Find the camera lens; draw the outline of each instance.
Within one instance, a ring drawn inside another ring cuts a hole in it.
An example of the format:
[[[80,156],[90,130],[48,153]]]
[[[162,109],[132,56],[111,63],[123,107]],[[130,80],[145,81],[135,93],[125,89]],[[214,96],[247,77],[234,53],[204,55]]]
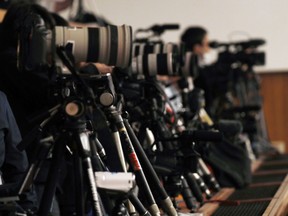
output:
[[[152,54],[152,53],[156,54],[159,53],[163,53],[163,44],[158,43],[154,44],[138,43],[134,43],[133,45],[132,52],[132,56],[135,57],[139,55]]]
[[[187,77],[187,76],[191,76],[195,78],[197,77],[199,72],[198,69],[198,60],[197,55],[196,55],[191,52],[185,52],[185,54],[183,56],[183,65],[181,69],[182,69],[182,76]]]
[[[143,55],[150,54],[155,53],[153,54],[170,53],[178,53],[178,46],[172,43],[162,44],[164,43],[152,43],[148,44],[144,43],[134,43],[133,45],[132,52],[132,56],[135,57],[139,55]]]
[[[98,62],[110,65],[121,67],[128,67],[131,62],[132,40],[132,30],[130,26],[116,26],[110,25],[106,27],[91,28],[75,27],[68,27],[58,26],[55,28],[56,34],[56,45],[61,46],[67,46],[69,43],[70,50],[74,56],[76,62]]]
[[[140,55],[134,58],[133,57],[132,70],[135,74],[140,74],[146,76],[167,75],[174,76],[172,75],[177,75],[178,70],[177,57],[175,54],[169,53],[165,53],[167,54],[154,54]]]

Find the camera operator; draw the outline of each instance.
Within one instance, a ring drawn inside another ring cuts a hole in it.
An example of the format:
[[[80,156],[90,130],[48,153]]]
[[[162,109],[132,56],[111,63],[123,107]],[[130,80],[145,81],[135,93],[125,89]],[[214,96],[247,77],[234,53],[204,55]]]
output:
[[[8,101],[6,95],[0,91],[0,185],[9,183],[13,183],[15,187],[14,189],[19,187],[23,180],[25,176],[26,172],[28,168],[28,161],[27,156],[25,151],[18,151],[17,146],[21,140],[21,135],[15,119]],[[31,210],[35,207],[36,203],[35,199],[34,194],[30,193],[23,196],[18,203],[25,210]],[[24,196],[28,196],[28,198]]]
[[[77,2],[72,0],[54,1],[47,1],[37,0],[36,3],[48,9],[52,13],[54,14],[54,18],[57,24],[62,26],[85,27],[96,27],[103,26],[109,23],[103,19],[98,17],[94,14],[87,13],[83,10],[83,6],[81,1]],[[113,72],[113,67],[106,65],[102,63],[93,63],[81,62],[78,66],[82,72],[94,74],[104,74]],[[75,18],[71,17],[76,13]]]
[[[217,60],[217,54],[209,45],[209,38],[208,31],[202,27],[197,26],[193,26],[186,29],[181,36],[181,41],[184,45],[184,51],[191,51],[198,56],[199,73],[197,77],[194,78],[194,85],[199,88],[205,90],[205,108],[207,112],[211,115],[211,109],[214,95],[213,91],[215,91],[214,86],[214,81],[218,75],[215,73],[213,73],[213,68],[214,64]]]
[[[49,67],[38,67],[32,70],[19,70],[18,65],[17,53],[19,32],[29,28],[30,23],[35,24],[39,21],[43,20],[47,29],[51,29],[56,25],[67,26],[70,24],[58,15],[50,13],[42,7],[36,4],[28,3],[24,1],[18,1],[11,5],[6,14],[1,27],[0,42],[0,58],[1,73],[0,89],[7,94],[8,101],[9,100],[23,138],[29,137],[32,130],[44,120],[41,114],[52,107],[57,103],[50,91],[55,89],[55,71],[51,71]],[[104,64],[96,63],[86,63],[82,62],[78,65],[83,73],[108,73],[112,72],[113,68]],[[35,182],[38,199],[40,201],[43,188],[49,167],[49,160],[45,160],[40,172]],[[72,169],[70,163],[64,163],[62,169],[62,173],[60,181],[58,185],[59,187],[63,186],[63,181],[71,182],[68,177]],[[34,143],[26,148],[28,156],[29,162],[32,162],[37,155],[37,151],[39,147],[38,143]],[[67,206],[63,211],[73,211],[71,204],[72,197],[66,197],[62,199],[63,201],[59,200],[59,204]],[[54,208],[56,201],[53,206],[53,215],[58,215],[58,208]],[[65,214],[69,215],[70,213]]]
[[[234,120],[226,121],[221,120],[217,114],[218,108],[218,103],[223,107],[222,100],[217,101],[227,92],[225,88],[227,88],[227,80],[226,71],[222,71],[222,65],[218,63],[217,55],[212,50],[209,45],[209,40],[208,33],[203,27],[190,27],[181,35],[181,40],[184,44],[186,50],[191,51],[198,55],[199,61],[199,74],[194,80],[194,86],[204,90],[205,98],[205,109],[208,113],[217,123],[213,126],[218,128],[223,134],[223,140],[215,145],[210,145],[208,151],[206,151],[203,157],[212,167],[221,186],[243,187],[250,183],[251,179],[250,159],[243,141],[239,137],[240,133],[242,133],[242,123]],[[224,168],[223,164],[230,164]]]
[[[199,66],[203,67],[212,64],[216,61],[216,57],[215,53],[211,48],[209,44],[209,36],[207,30],[201,27],[194,26],[196,27],[188,27],[181,36],[181,42],[184,43],[184,50],[187,51],[191,51],[195,54],[198,55],[199,62]]]
[[[45,9],[33,4],[28,3],[24,1],[18,1],[9,6],[1,26],[0,41],[0,58],[1,74],[0,89],[6,93],[20,130],[18,137],[20,140],[20,131],[23,138],[25,138],[40,121],[32,122],[31,118],[34,114],[46,109],[50,104],[49,94],[47,90],[50,83],[50,78],[49,71],[44,70],[42,71],[37,70],[30,72],[19,71],[17,67],[17,54],[18,34],[25,20],[30,18],[32,12],[37,12],[45,14]],[[26,149],[28,157],[28,161],[20,158],[13,157],[14,163],[28,168],[28,162],[31,162],[32,158],[38,157],[35,154],[35,149],[38,149],[38,146],[30,146]],[[27,195],[25,201],[31,204],[26,208],[33,209],[32,212],[37,210],[40,198],[39,193],[35,193],[33,184],[31,191]],[[39,192],[39,187],[35,183],[35,190]],[[17,138],[17,128],[15,126],[15,139]],[[40,172],[39,176],[45,176],[46,173]],[[24,170],[22,174],[25,175],[27,170]],[[22,182],[24,178],[18,179]],[[10,158],[8,154],[6,158]],[[36,181],[40,181],[38,177]],[[43,167],[47,166],[44,163]],[[48,19],[47,16],[44,18]]]
[[[22,136],[24,136],[32,129],[36,122],[31,123],[29,118],[34,114],[40,111],[50,107],[51,99],[48,91],[50,84],[54,81],[50,71],[44,69],[40,72],[36,70],[35,71],[23,72],[18,70],[17,65],[17,32],[19,32],[24,19],[27,18],[30,10],[38,12],[45,18],[46,23],[51,26],[52,18],[58,25],[67,26],[70,24],[65,20],[56,14],[51,14],[39,5],[26,3],[25,1],[18,1],[17,3],[11,6],[3,21],[2,26],[0,40],[1,72],[2,79],[1,80],[1,89],[6,93],[19,126]],[[98,63],[86,63],[82,62],[78,66],[82,68],[81,70],[90,73],[110,73],[113,71],[113,67]]]

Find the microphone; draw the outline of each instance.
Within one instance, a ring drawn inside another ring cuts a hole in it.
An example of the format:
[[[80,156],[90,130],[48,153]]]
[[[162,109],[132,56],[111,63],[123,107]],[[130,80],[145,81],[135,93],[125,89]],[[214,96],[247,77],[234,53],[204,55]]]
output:
[[[178,25],[180,24],[166,24],[162,25],[154,25],[150,27],[150,30],[156,33],[161,33],[165,31],[166,30],[178,30],[180,26]]]
[[[156,24],[148,28],[143,29],[143,28],[138,29],[136,32],[143,32],[152,31],[159,34],[163,33],[166,30],[178,30],[180,28],[179,24],[166,24],[160,25]]]
[[[211,41],[210,43],[209,41],[209,46],[212,48],[217,48],[225,46],[229,46],[231,44],[227,43],[224,43],[216,41]]]
[[[266,43],[265,40],[261,39],[252,39],[248,41],[246,41],[235,43],[236,46],[240,46],[244,49],[251,48],[256,48],[261,45],[264,45]]]
[[[217,48],[225,46],[238,46],[242,48],[243,49],[252,48],[256,48],[261,45],[263,45],[267,42],[263,39],[251,39],[247,41],[242,41],[236,42],[226,43],[215,41],[211,41],[209,44],[210,47],[213,48]]]

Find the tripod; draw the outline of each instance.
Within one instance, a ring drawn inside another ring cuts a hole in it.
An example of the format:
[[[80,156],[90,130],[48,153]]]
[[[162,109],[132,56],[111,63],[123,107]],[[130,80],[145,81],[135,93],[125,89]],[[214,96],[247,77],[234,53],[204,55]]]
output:
[[[58,140],[54,145],[52,161],[48,176],[47,182],[44,190],[43,197],[40,204],[39,211],[39,215],[47,216],[51,207],[52,200],[56,190],[57,181],[61,172],[60,165],[62,161],[65,152],[66,146],[70,146],[70,148],[74,150],[73,153],[73,159],[75,163],[75,173],[77,173],[75,177],[75,181],[77,197],[76,204],[77,202],[76,209],[77,215],[85,215],[85,202],[84,192],[85,190],[84,185],[85,179],[89,186],[89,192],[92,199],[92,207],[96,215],[103,216],[103,209],[100,205],[100,200],[97,190],[96,181],[93,170],[91,160],[91,153],[89,139],[88,135],[89,131],[87,130],[85,121],[78,120],[76,121],[68,121],[63,125],[61,138],[60,136]]]
[[[109,110],[112,117],[110,122],[114,122],[116,127],[120,134],[121,141],[124,144],[126,152],[129,156],[128,155],[129,160],[133,166],[136,177],[144,189],[145,193],[145,197],[149,205],[149,209],[152,215],[160,215],[160,212],[155,202],[151,192],[149,186],[146,181],[146,179],[142,170],[136,154],[133,150],[129,137],[125,129],[124,123],[123,123],[121,115],[117,111],[113,109],[113,103],[115,102],[114,97],[115,93],[114,92],[114,86],[110,76],[109,75],[105,81],[106,87],[105,91],[100,93],[99,100],[100,104],[101,104],[105,107],[109,107]],[[59,49],[58,54],[62,59],[63,63],[67,66],[73,75],[82,83],[85,88],[86,93],[92,98],[95,104],[96,98],[93,93],[91,88],[88,87],[84,81],[80,79],[75,70],[72,63],[69,59],[64,49]],[[144,213],[141,215],[148,215],[148,212],[143,209],[139,202],[135,202],[138,200],[135,196],[130,196],[132,202],[136,203],[138,207],[139,212]]]
[[[91,148],[92,144],[89,139],[89,134],[92,132],[87,129],[87,120],[82,116],[83,110],[79,107],[83,107],[80,101],[73,100],[72,102],[68,96],[67,102],[65,99],[63,105],[58,105],[50,110],[50,117],[44,120],[34,133],[34,136],[42,135],[43,130],[48,131],[48,128],[52,131],[54,131],[53,135],[39,142],[40,147],[37,153],[37,159],[32,163],[28,172],[22,184],[16,193],[20,195],[29,188],[30,188],[38,173],[41,168],[42,162],[51,155],[51,164],[49,170],[48,175],[43,194],[37,214],[42,216],[49,215],[59,178],[62,173],[62,164],[67,160],[66,147],[70,150],[74,164],[74,170],[76,174],[74,177],[75,186],[77,194],[75,202],[76,204],[76,212],[78,216],[86,215],[86,202],[88,197],[95,215],[104,215],[105,211],[100,203],[100,198],[97,191],[96,181],[91,161]],[[27,143],[23,142],[19,147],[24,149],[31,140],[28,141],[24,139]],[[53,122],[52,126],[48,127],[50,122]],[[88,188],[84,187],[88,184]]]

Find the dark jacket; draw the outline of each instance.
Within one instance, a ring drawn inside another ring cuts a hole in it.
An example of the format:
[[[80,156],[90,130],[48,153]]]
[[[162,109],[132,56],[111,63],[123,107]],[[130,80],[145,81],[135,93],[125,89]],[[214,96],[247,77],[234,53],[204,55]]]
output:
[[[3,178],[5,182],[16,182],[22,179],[28,167],[28,162],[27,157],[25,152],[22,152],[17,149],[17,146],[21,140],[21,136],[18,127],[11,109],[5,94],[2,92],[0,92],[0,169],[2,173]]]

